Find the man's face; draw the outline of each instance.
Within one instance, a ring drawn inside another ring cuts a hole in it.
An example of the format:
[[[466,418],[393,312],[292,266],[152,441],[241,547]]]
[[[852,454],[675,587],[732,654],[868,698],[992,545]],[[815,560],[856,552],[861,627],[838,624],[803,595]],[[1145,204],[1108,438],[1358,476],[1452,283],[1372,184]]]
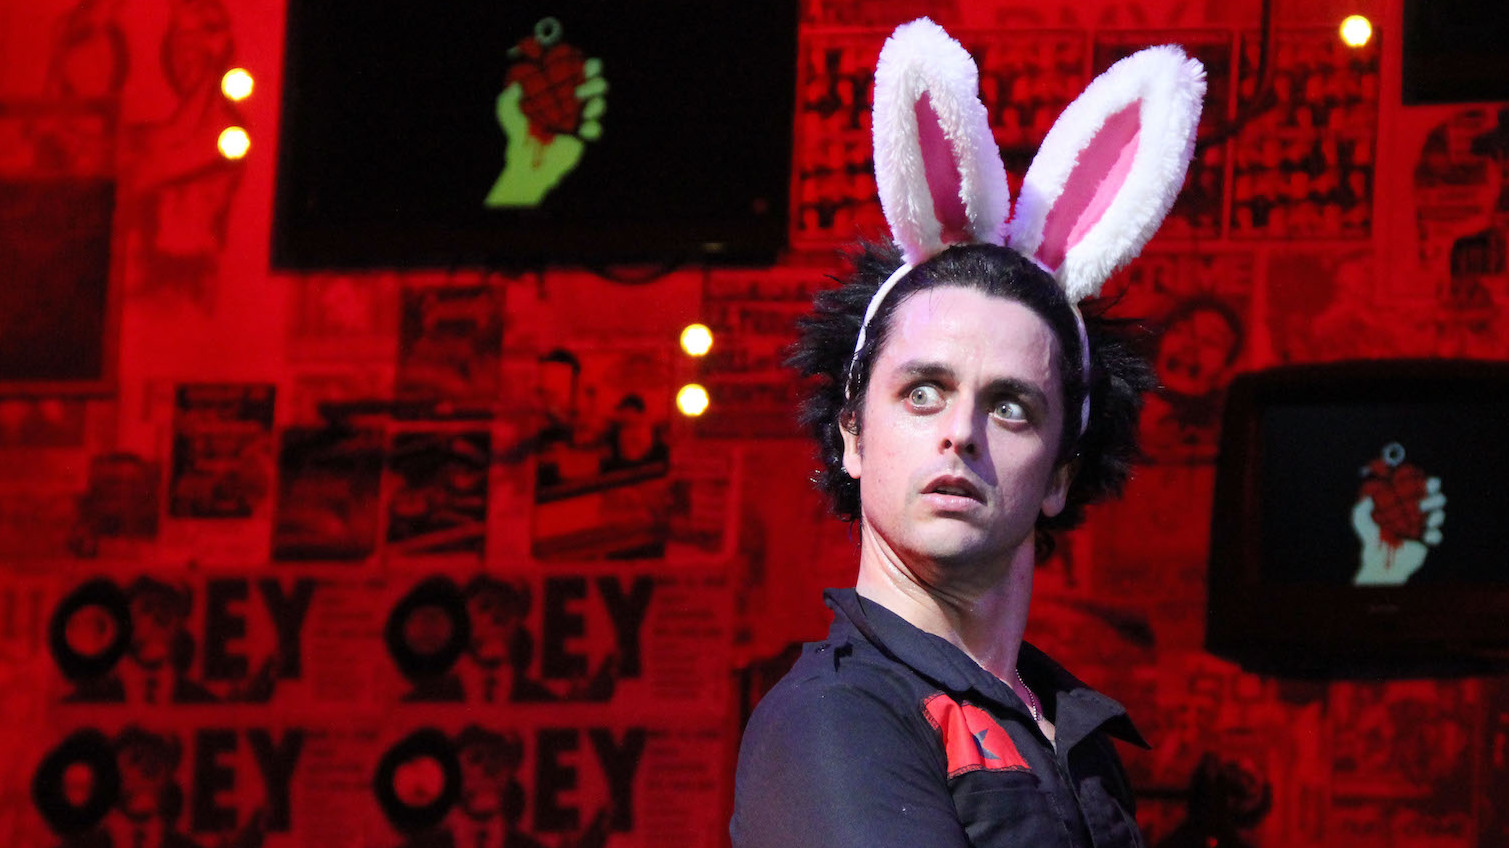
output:
[[[512,771],[499,753],[477,746],[469,746],[460,752],[459,757],[462,777],[461,802],[465,810],[474,817],[483,817],[500,813],[502,794],[512,777]]]
[[[169,658],[173,638],[182,627],[183,623],[173,598],[157,592],[145,592],[131,599],[129,606],[132,620],[133,634],[132,654],[140,661],[147,664],[161,663]]]
[[[1069,476],[1066,468],[1054,468],[1064,413],[1058,366],[1058,345],[1049,326],[1028,307],[970,289],[943,287],[919,292],[902,303],[893,316],[889,337],[875,363],[864,404],[861,437],[845,433],[845,470],[860,481],[863,521],[909,566],[1002,561],[1033,541],[1033,529],[1040,512],[1052,516],[1063,510]]]
[[[120,798],[117,804],[127,813],[141,815],[157,812],[163,790],[172,776],[168,771],[167,764],[156,752],[137,746],[128,746],[117,753],[117,764],[120,777]]]
[[[493,592],[483,592],[468,599],[467,604],[471,627],[471,644],[474,654],[481,660],[499,661],[506,659],[509,639],[517,627],[517,622],[503,599]]]
[[[1199,396],[1209,394],[1221,388],[1225,381],[1230,361],[1234,355],[1237,342],[1235,333],[1222,315],[1212,309],[1198,309],[1167,329],[1160,340],[1157,367],[1160,379],[1168,390],[1188,396]]]

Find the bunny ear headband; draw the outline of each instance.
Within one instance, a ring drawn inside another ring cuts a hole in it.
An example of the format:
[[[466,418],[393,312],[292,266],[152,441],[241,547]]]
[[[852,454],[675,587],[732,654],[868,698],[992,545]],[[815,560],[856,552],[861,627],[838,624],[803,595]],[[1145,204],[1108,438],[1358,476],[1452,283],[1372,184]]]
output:
[[[862,348],[869,323],[888,293],[912,268],[955,243],[1006,244],[1047,270],[1063,288],[1071,304],[1097,294],[1107,278],[1139,253],[1172,207],[1192,155],[1205,84],[1204,67],[1174,46],[1151,47],[1121,60],[1095,79],[1055,122],[1026,173],[1014,218],[1007,224],[1010,201],[1004,166],[978,94],[978,72],[970,55],[938,25],[925,18],[898,27],[882,48],[875,76],[873,125],[876,180],[882,208],[905,262],[873,295],[861,326],[850,371]],[[1088,344],[1082,344],[1084,369],[1088,372]],[[1088,399],[1082,415],[1081,432],[1088,420]]]

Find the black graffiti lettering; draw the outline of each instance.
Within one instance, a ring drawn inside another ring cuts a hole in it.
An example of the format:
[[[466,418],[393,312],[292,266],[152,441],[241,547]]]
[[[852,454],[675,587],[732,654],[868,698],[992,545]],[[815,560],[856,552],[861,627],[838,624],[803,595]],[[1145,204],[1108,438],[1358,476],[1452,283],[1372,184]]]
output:
[[[231,611],[231,604],[246,601],[249,592],[245,579],[218,579],[207,581],[204,665],[204,677],[208,680],[240,680],[247,676],[249,663],[245,655],[229,653],[228,646],[232,640],[244,638],[246,634],[246,623],[244,615]]]
[[[584,577],[559,577],[545,579],[542,631],[542,675],[548,679],[575,679],[586,675],[589,660],[585,655],[568,651],[566,645],[568,640],[582,636],[585,631],[585,616],[569,608],[586,597],[588,585]]]
[[[634,828],[634,780],[648,737],[647,731],[643,728],[632,728],[625,731],[621,742],[616,742],[611,731],[606,728],[592,728],[587,732],[606,779],[612,804],[609,826],[612,831],[631,832]]]
[[[314,579],[304,578],[295,581],[291,595],[285,595],[281,584],[275,579],[261,579],[258,585],[276,632],[279,663],[277,670],[277,678],[296,679],[301,678],[301,644],[302,628],[311,605],[316,585]]]
[[[536,734],[534,813],[535,828],[541,832],[572,832],[581,828],[583,804],[608,815],[607,826],[610,832],[632,832],[635,824],[634,783],[650,734],[645,728],[627,728],[619,737],[609,728],[595,727],[586,729],[570,728],[541,728]],[[585,799],[574,803],[567,798],[579,789],[578,755],[583,733],[587,735],[607,789],[607,803]]]
[[[217,805],[216,798],[220,793],[232,791],[235,787],[235,771],[221,762],[221,755],[235,752],[237,745],[235,733],[228,729],[202,729],[195,734],[196,739],[192,791],[191,829],[195,831],[225,831],[235,826],[236,814],[234,808]]]
[[[560,796],[577,789],[578,777],[576,766],[560,762],[563,756],[572,754],[579,749],[579,733],[572,729],[540,729],[536,739],[536,772],[534,821],[536,829],[543,832],[573,831],[579,827],[580,814],[576,807],[564,805]]]
[[[274,832],[288,832],[291,822],[291,778],[304,743],[304,732],[299,729],[290,729],[283,734],[281,741],[274,743],[271,733],[264,729],[249,729],[246,734],[263,779],[266,800],[265,823],[267,830]]]
[[[598,579],[597,584],[614,627],[619,651],[619,666],[621,675],[626,678],[638,678],[641,674],[640,643],[640,633],[654,589],[654,580],[647,576],[640,576],[634,579],[627,597],[617,576],[606,576]]]
[[[195,832],[226,832],[239,826],[237,807],[222,804],[221,799],[239,799],[238,776],[233,757],[239,750],[238,732],[225,728],[205,728],[196,732],[192,782],[189,787],[191,802],[190,829]],[[245,733],[263,784],[265,800],[259,805],[262,829],[268,832],[288,832],[291,828],[291,786],[293,774],[303,747],[305,736],[303,729],[288,729],[278,738],[265,728],[248,728]]]
[[[235,605],[245,605],[250,595],[250,581],[240,578],[207,580],[204,658],[204,680],[245,680],[249,673],[250,661],[246,654],[231,651],[231,642],[246,639],[248,630],[244,609]],[[277,579],[260,579],[257,585],[266,612],[275,632],[277,665],[273,670],[276,678],[301,678],[301,647],[302,629],[310,608],[317,582],[305,577],[294,582],[291,591],[286,592]]]

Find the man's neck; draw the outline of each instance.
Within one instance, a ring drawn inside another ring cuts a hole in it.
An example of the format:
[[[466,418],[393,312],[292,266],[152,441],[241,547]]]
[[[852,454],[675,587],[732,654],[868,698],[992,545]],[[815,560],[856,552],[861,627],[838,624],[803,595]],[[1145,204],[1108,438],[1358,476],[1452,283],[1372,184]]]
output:
[[[943,638],[963,650],[985,670],[1014,686],[1017,656],[1025,628],[1031,592],[1034,552],[1029,544],[1019,549],[1005,562],[981,564],[976,567],[906,562],[866,527],[862,529],[860,568],[856,589],[859,595],[885,607],[921,630]]]

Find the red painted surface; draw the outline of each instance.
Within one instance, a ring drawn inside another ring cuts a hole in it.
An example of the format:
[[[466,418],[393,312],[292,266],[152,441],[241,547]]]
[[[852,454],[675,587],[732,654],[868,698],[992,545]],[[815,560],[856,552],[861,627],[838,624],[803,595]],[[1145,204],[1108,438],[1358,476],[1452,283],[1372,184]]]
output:
[[[476,270],[289,275],[268,271],[283,23],[277,6],[198,0],[126,3],[50,0],[0,11],[0,182],[7,190],[0,244],[46,268],[60,243],[103,245],[109,272],[91,284],[110,306],[88,319],[67,317],[83,295],[9,279],[0,293],[0,349],[46,319],[89,338],[37,337],[57,357],[104,338],[101,373],[82,380],[10,372],[0,379],[0,708],[0,841],[17,845],[131,844],[139,829],[147,844],[310,846],[412,844],[443,828],[468,841],[519,828],[551,844],[720,845],[740,715],[779,670],[786,645],[824,632],[820,587],[852,582],[855,545],[807,487],[811,451],[790,426],[791,384],[777,364],[794,315],[833,269],[832,245],[875,223],[864,94],[882,35],[901,18],[929,12],[975,45],[1013,180],[1058,108],[1128,41],[1181,37],[1200,45],[1220,97],[1253,93],[1255,11],[1124,4],[809,3],[802,31],[791,251],[774,269],[688,269],[629,287],[576,271],[506,279]],[[1231,845],[1477,846],[1505,841],[1509,769],[1501,759],[1509,692],[1497,678],[1297,684],[1250,676],[1200,650],[1212,464],[1222,388],[1235,372],[1283,362],[1405,355],[1509,356],[1501,105],[1401,108],[1388,3],[1372,9],[1383,46],[1352,57],[1334,46],[1326,10],[1279,7],[1287,32],[1276,53],[1275,106],[1231,141],[1202,152],[1184,205],[1124,279],[1123,311],[1150,319],[1167,388],[1151,401],[1143,427],[1154,463],[1039,570],[1029,637],[1126,705],[1154,750],[1126,755],[1151,845],[1220,834]],[[42,180],[112,183],[113,207],[42,219],[21,190]],[[669,398],[693,377],[711,387],[714,407],[696,424],[675,417]],[[682,358],[674,339],[694,319],[712,325],[718,341],[706,361]],[[232,164],[214,154],[214,137],[231,122],[249,129],[251,155]],[[232,105],[218,93],[219,74],[236,64],[257,77],[253,97]],[[470,826],[436,794],[451,784],[480,816]],[[1216,826],[1191,821],[1190,797],[1214,794]],[[101,819],[85,813],[113,770],[120,783]],[[552,376],[547,353],[571,350],[581,370]],[[395,820],[379,806],[390,795],[413,815]]]

